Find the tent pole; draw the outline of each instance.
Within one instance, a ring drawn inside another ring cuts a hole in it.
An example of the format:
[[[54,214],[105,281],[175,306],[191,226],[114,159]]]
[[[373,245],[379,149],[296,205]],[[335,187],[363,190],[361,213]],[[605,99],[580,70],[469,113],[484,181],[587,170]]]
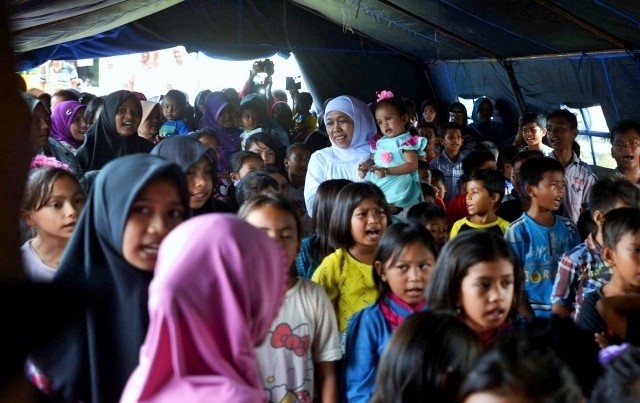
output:
[[[610,50],[579,52],[574,52],[550,54],[545,54],[513,57],[509,57],[508,60],[513,61],[542,60],[546,60],[570,58],[576,58],[592,56],[596,57],[601,56],[628,56],[631,54],[632,59],[638,52],[629,51],[622,49],[610,49]],[[442,61],[433,61],[432,64],[443,63],[467,63],[490,62],[496,62],[500,60],[496,58],[476,58],[474,59],[450,59]]]
[[[527,109],[525,104],[523,95],[521,89],[519,85],[513,68],[512,61],[508,60],[499,60],[500,65],[506,70],[509,80],[511,87],[512,92],[517,104],[519,112],[521,116],[525,113]]]

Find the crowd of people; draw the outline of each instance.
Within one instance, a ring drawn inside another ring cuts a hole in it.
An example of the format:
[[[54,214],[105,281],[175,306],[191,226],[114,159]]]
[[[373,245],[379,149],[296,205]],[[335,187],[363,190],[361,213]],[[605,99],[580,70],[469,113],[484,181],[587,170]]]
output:
[[[31,281],[68,286],[77,294],[82,313],[68,318],[68,327],[32,352],[26,363],[27,378],[46,396],[61,401],[123,402],[146,401],[450,402],[513,401],[532,402],[637,401],[640,397],[640,332],[640,122],[621,120],[611,128],[611,153],[618,167],[599,177],[579,157],[577,117],[567,110],[523,114],[516,134],[492,119],[494,103],[488,98],[477,99],[470,117],[463,103],[451,103],[445,116],[437,103],[426,100],[420,106],[385,89],[365,101],[345,94],[325,101],[321,114],[311,113],[312,95],[292,90],[292,109],[285,91],[254,93],[255,64],[243,90],[200,91],[192,106],[178,87],[168,91],[159,103],[147,101],[143,93],[120,90],[101,98],[66,88],[50,94],[24,89],[23,97],[31,113],[30,142],[33,157],[21,207],[22,256],[25,276]]]

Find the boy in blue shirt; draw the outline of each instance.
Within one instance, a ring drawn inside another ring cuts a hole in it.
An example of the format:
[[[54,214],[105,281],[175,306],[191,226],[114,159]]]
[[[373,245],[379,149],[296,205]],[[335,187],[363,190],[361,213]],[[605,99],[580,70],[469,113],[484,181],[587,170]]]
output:
[[[530,200],[530,206],[522,216],[510,224],[505,233],[505,238],[512,246],[516,254],[520,258],[525,275],[523,302],[528,302],[535,315],[541,317],[550,317],[552,312],[550,299],[560,256],[580,242],[578,230],[571,220],[554,214],[561,206],[565,196],[566,188],[563,167],[559,162],[550,158],[533,158],[524,162],[520,168],[520,177],[522,189],[526,191],[521,196]],[[524,316],[527,312],[526,305],[522,305],[520,311]]]
[[[189,133],[189,129],[184,120],[187,103],[186,96],[181,92],[177,90],[169,90],[162,100],[162,109],[163,115],[166,120],[161,126],[159,130],[159,136],[164,139],[171,136]]]

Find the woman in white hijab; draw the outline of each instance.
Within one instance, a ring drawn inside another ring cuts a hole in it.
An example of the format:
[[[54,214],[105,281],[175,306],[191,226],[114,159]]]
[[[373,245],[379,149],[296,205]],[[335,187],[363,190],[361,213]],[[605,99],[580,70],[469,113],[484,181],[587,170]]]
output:
[[[311,214],[319,185],[328,179],[347,179],[353,181],[362,181],[358,173],[358,165],[370,158],[371,153],[369,141],[376,133],[376,124],[373,115],[365,103],[358,99],[351,96],[339,96],[328,103],[325,111],[324,118],[327,133],[331,142],[331,146],[317,151],[312,154],[308,165],[305,183],[304,195],[307,211]]]

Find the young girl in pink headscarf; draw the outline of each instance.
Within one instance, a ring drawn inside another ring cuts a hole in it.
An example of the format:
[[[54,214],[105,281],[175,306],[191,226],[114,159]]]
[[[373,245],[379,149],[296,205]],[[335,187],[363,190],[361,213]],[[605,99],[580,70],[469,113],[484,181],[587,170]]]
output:
[[[139,364],[127,384],[120,402],[200,402],[209,401],[253,403],[265,400],[254,349],[264,338],[282,303],[287,280],[285,254],[281,247],[262,231],[230,215],[216,214],[200,216],[187,221],[170,233],[160,247],[154,278],[149,289],[149,307],[150,323],[145,342],[141,349]],[[253,240],[252,248],[246,248],[246,239]],[[207,239],[207,242],[194,242],[195,239]]]

